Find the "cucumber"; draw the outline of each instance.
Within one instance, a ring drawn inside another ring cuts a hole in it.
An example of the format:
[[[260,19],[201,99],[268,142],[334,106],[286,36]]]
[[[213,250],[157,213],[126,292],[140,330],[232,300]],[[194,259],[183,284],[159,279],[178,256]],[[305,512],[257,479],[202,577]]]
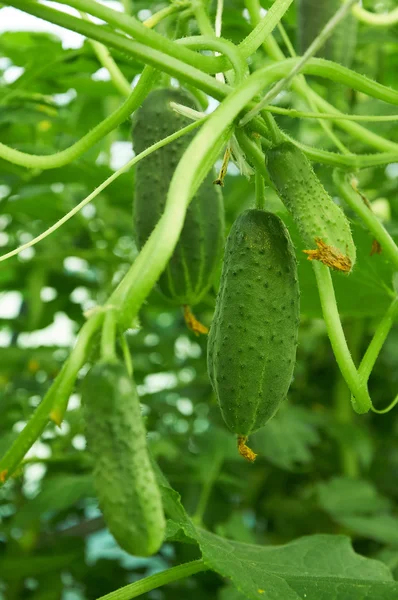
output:
[[[174,305],[195,305],[201,300],[211,284],[221,257],[224,240],[224,214],[222,197],[219,188],[213,185],[215,174],[210,172],[189,205],[179,241],[171,258],[158,283],[160,290]],[[135,178],[134,219],[137,243],[140,249],[149,237],[164,210],[169,184],[179,161],[196,132],[192,132],[155,152],[137,164]],[[132,133],[135,153],[139,153],[154,143],[187,125],[191,122],[188,118],[177,113],[170,107],[170,102],[176,102],[196,109],[200,109],[194,97],[185,91],[174,89],[158,89],[151,92],[134,115]]]
[[[94,482],[100,506],[109,530],[122,548],[131,554],[141,556],[148,556],[157,552],[163,542],[165,531],[165,520],[160,493],[148,453],[146,442],[146,433],[141,414],[139,400],[134,383],[128,374],[124,364],[116,361],[100,361],[89,371],[83,383],[82,396],[88,448],[94,459]]]
[[[333,201],[314,172],[311,164],[302,151],[290,142],[284,142],[268,150],[267,156],[267,166],[270,177],[280,197],[295,220],[302,238],[308,249],[304,251],[308,256],[308,260],[319,260],[332,269],[348,273],[352,270],[356,259],[356,250],[352,236],[349,223],[344,213]]]
[[[287,394],[292,378],[295,362],[299,321],[299,290],[295,254],[289,234],[281,219],[274,214],[258,210],[247,210],[240,215],[233,224],[226,244],[223,268],[214,317],[210,330],[208,344],[208,373],[224,419],[230,430],[238,435],[238,445],[240,453],[251,461],[256,456],[244,444],[249,434],[264,426],[275,413]]]
[[[341,0],[298,0],[298,53],[302,55],[329,20],[337,11],[341,5]],[[326,42],[322,48],[318,51],[317,56],[337,62],[347,67],[351,65],[355,52],[357,32],[357,19],[350,12],[345,18],[335,29],[331,36]]]

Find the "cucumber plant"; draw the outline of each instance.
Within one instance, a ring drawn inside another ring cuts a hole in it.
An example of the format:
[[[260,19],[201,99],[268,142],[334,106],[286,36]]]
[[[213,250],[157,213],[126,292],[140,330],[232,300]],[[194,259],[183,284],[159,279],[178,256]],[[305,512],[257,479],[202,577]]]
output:
[[[42,597],[36,578],[51,571],[50,590],[61,598],[65,568],[78,580],[74,540],[63,538],[62,555],[49,556],[47,529],[54,525],[59,536],[71,517],[85,535],[104,521],[90,516],[96,493],[106,526],[120,547],[131,554],[126,582],[137,565],[135,556],[161,555],[138,566],[155,570],[181,556],[172,544],[191,544],[185,556],[198,559],[151,575],[114,592],[86,589],[88,597],[128,598],[207,569],[215,571],[244,597],[312,597],[355,598],[360,588],[366,597],[393,600],[398,594],[390,569],[376,558],[391,563],[394,515],[375,487],[366,488],[372,443],[363,444],[364,420],[352,414],[389,412],[398,401],[380,407],[390,387],[368,390],[369,379],[398,313],[393,271],[398,269],[398,251],[394,234],[394,164],[398,162],[393,64],[395,12],[374,14],[352,2],[300,3],[296,31],[291,0],[274,0],[263,15],[258,0],[227,7],[229,18],[223,18],[222,2],[214,8],[199,1],[172,2],[140,22],[142,5],[123,12],[92,0],[62,0],[69,12],[27,0],[6,0],[9,6],[89,38],[90,44],[74,52],[42,36],[27,36],[30,61],[23,63],[20,34],[5,36],[2,46],[13,64],[26,70],[2,95],[4,114],[0,155],[5,184],[0,190],[3,215],[0,242],[6,245],[1,261],[22,255],[1,272],[5,291],[20,287],[23,304],[3,360],[6,367],[17,356],[21,380],[14,386],[5,375],[5,410],[0,461],[0,481],[7,484],[4,571],[11,596]],[[24,373],[21,356],[28,355],[22,335],[26,303],[37,327],[44,329],[51,314],[67,313],[82,325],[69,357],[60,365],[66,349],[37,348]],[[168,311],[166,304],[182,305],[191,328],[201,329],[188,308],[203,300],[212,323],[209,338],[192,344]],[[14,485],[31,461],[43,462],[47,469],[42,491]],[[378,39],[390,40],[365,65],[376,81],[347,67],[362,62],[375,27],[384,28]],[[111,175],[116,140],[131,143],[127,129],[132,117],[135,156]],[[355,498],[370,498],[371,527],[363,510],[342,515],[334,500],[342,495],[351,508]],[[334,525],[371,542],[357,545],[373,559],[359,557],[342,537],[330,534]],[[222,173],[229,235],[224,249],[224,205],[212,171],[224,154]],[[382,224],[370,208],[378,196],[391,202],[391,223]],[[237,436],[239,452],[250,461],[256,455],[246,444],[248,438],[261,459],[249,467],[230,450],[231,432]],[[245,166],[249,182],[226,167],[230,151]],[[76,98],[60,108],[57,93],[67,85],[76,86]],[[341,33],[361,19],[357,59],[351,63],[355,35]],[[369,417],[366,426],[388,438],[389,423],[378,417],[377,428]],[[98,205],[69,227],[64,224],[95,198]],[[309,465],[310,446],[323,439],[316,469]],[[17,515],[28,494],[35,495],[31,517]],[[44,520],[35,514],[50,496],[56,500],[57,516],[46,506]],[[323,509],[328,517],[310,525],[300,517]],[[224,262],[216,300],[211,288],[224,251]],[[51,455],[32,456],[50,420],[54,422],[41,440]],[[231,597],[236,592],[218,582],[210,594]],[[87,450],[81,450],[83,429],[78,397],[73,392],[81,392]],[[341,89],[352,90],[350,106],[337,100]],[[304,335],[295,367],[300,311]],[[110,81],[99,81],[92,66],[106,68]],[[296,58],[291,40],[297,32],[302,53]],[[182,493],[180,497],[161,473],[159,463]],[[299,243],[289,217],[277,195],[295,220],[301,239]],[[183,116],[171,108],[171,101],[189,107]],[[322,316],[332,349],[322,344]],[[116,330],[119,336],[124,362],[115,355]],[[63,468],[70,483],[51,480]],[[101,359],[96,363],[98,333],[102,330]],[[124,100],[112,110],[111,90]],[[196,595],[208,596],[210,577]],[[303,243],[310,264],[294,246]],[[76,489],[74,477],[83,482],[84,494]],[[232,494],[219,493],[224,483],[232,488]],[[138,392],[146,410],[144,427]],[[62,234],[56,250],[48,243]],[[147,446],[146,428],[151,438],[152,457]],[[36,399],[45,384],[47,390],[41,402]],[[209,514],[214,499],[221,510]],[[328,101],[318,80],[326,81]],[[242,525],[253,515],[251,531]],[[302,530],[314,534],[294,540]],[[45,269],[45,282],[34,277]],[[149,295],[156,285],[163,295]],[[82,587],[97,577],[79,580]],[[43,67],[43,55],[54,59]],[[222,416],[229,430],[221,432]],[[14,566],[19,553],[21,573]],[[189,518],[182,503],[195,513]],[[111,144],[102,139],[112,131]],[[228,521],[232,513],[243,521]]]

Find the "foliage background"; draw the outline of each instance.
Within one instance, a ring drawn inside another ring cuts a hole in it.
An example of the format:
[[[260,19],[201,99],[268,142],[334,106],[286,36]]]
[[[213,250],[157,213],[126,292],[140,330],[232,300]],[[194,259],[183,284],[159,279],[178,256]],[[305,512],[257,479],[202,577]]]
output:
[[[322,320],[312,270],[301,254],[297,234],[277,197],[267,189],[268,207],[282,215],[292,232],[299,254],[303,312],[295,377],[288,401],[266,428],[253,437],[253,448],[260,454],[254,466],[245,464],[236,454],[233,436],[225,430],[206,372],[206,338],[195,338],[186,328],[180,311],[167,304],[155,289],[141,312],[141,328],[127,333],[152,450],[172,486],[180,492],[186,510],[211,531],[237,541],[262,544],[282,544],[303,535],[319,533],[350,534],[356,552],[385,562],[398,576],[398,410],[386,415],[355,416],[350,409],[348,391],[340,378]],[[102,303],[137,255],[132,233],[133,171],[123,175],[82,212],[39,245],[2,264],[0,272],[1,331],[0,336],[0,455],[4,452],[34,410],[62,364],[84,319],[83,311]],[[0,500],[0,598],[39,600],[91,600],[150,573],[198,557],[196,546],[167,542],[157,556],[145,560],[131,557],[118,548],[104,526],[94,495],[90,477],[91,461],[86,452],[78,386],[61,429],[51,424],[29,453],[22,473],[3,488]],[[68,147],[109,114],[122,100],[102,69],[89,43],[68,50],[56,35],[32,31],[3,33],[0,37],[0,141],[26,152],[49,154]],[[31,171],[0,161],[0,242],[3,253],[41,233],[86,196],[131,155],[130,122],[126,123],[69,166],[43,172]],[[350,213],[359,253],[358,267],[349,279],[337,274],[334,279],[350,347],[357,360],[363,355],[375,326],[391,300],[392,272],[382,254],[370,256],[372,238]],[[354,69],[395,88],[398,69],[397,28],[379,31],[361,25]],[[398,163],[366,170],[360,173],[360,185],[371,202],[382,197],[388,200],[392,216],[385,226],[398,238]],[[385,406],[397,391],[398,327],[394,327],[382,352],[369,385],[375,406]],[[209,572],[149,593],[149,598],[231,598],[234,593],[219,576]],[[241,210],[254,204],[254,185],[231,167],[223,190],[228,228]],[[331,144],[315,122],[277,118],[283,129],[307,143],[329,149]],[[222,35],[238,43],[250,30],[239,1],[226,0]],[[341,100],[357,114],[385,114],[394,108],[341,88]],[[195,311],[203,322],[210,325],[217,286]],[[114,54],[129,82],[139,74],[143,65]],[[129,6],[129,11],[143,19],[163,4],[145,1]],[[398,125],[379,123],[368,127],[398,142]],[[295,40],[295,8],[283,20],[289,36]],[[282,106],[304,107],[286,91],[277,101]],[[316,170],[332,194],[331,170],[323,166]],[[358,143],[339,133],[351,151],[364,151]],[[173,21],[165,21],[158,30],[172,35]],[[322,94],[328,93],[324,85],[314,78],[312,85]],[[254,60],[268,61],[260,50]]]

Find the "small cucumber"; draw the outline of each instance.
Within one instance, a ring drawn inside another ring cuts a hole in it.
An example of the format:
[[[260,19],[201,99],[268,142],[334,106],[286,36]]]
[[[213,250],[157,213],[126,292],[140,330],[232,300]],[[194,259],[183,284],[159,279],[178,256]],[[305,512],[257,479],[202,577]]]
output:
[[[210,171],[189,206],[179,241],[171,258],[159,281],[159,287],[162,293],[176,305],[195,305],[201,300],[211,284],[220,260],[224,241],[224,214],[222,197],[218,186],[212,185],[216,175]],[[136,235],[138,246],[142,247],[153,230],[164,210],[168,190],[173,174],[182,155],[194,136],[195,131],[158,150],[137,164],[135,180],[134,217]],[[170,107],[170,102],[180,103],[195,109],[200,109],[194,97],[185,91],[174,89],[158,89],[151,92],[134,115],[132,132],[134,149],[137,154],[156,142],[182,128],[191,122],[188,118],[177,113]]]
[[[94,482],[100,506],[109,530],[122,548],[131,554],[141,556],[148,556],[157,552],[163,542],[165,530],[165,521],[160,493],[147,450],[145,427],[141,415],[139,400],[134,383],[128,374],[124,364],[116,361],[100,361],[89,371],[83,383],[82,395],[88,448],[94,459]]]
[[[344,213],[333,201],[314,172],[311,164],[302,151],[290,142],[284,142],[268,150],[267,156],[267,166],[270,177],[280,197],[295,220],[304,243],[308,245],[308,250],[303,251],[308,255],[308,260],[319,260],[332,269],[349,273],[355,264],[356,256],[356,250],[352,236],[349,223]]]
[[[264,426],[277,410],[281,402],[285,399],[291,382],[295,362],[299,321],[299,291],[295,254],[288,231],[279,217],[273,214],[259,210],[247,210],[235,220],[227,240],[221,280],[214,317],[210,330],[208,344],[208,373],[225,421],[230,430],[238,435],[238,446],[241,454],[251,461],[256,456],[244,444],[249,434]]]
[[[330,19],[337,11],[341,5],[341,0],[298,0],[298,51],[301,56]],[[335,29],[331,36],[317,54],[317,56],[337,62],[347,67],[351,65],[355,52],[357,32],[357,19],[350,13],[344,19]]]

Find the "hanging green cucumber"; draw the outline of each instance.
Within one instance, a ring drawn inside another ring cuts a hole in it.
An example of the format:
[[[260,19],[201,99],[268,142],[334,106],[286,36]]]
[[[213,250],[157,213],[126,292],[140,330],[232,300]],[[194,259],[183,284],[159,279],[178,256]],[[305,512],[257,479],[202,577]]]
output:
[[[238,217],[232,227],[226,245],[220,287],[208,342],[208,372],[226,424],[238,437],[238,447],[241,454],[249,460],[254,460],[255,454],[245,445],[248,435],[264,426],[277,410],[281,402],[285,399],[291,382],[295,362],[299,321],[299,291],[295,254],[289,234],[281,219],[274,214],[258,210],[247,210]]]
[[[279,195],[296,222],[301,236],[308,249],[304,251],[308,256],[308,260],[319,260],[332,269],[348,273],[352,270],[356,259],[356,250],[352,236],[349,223],[344,213],[333,201],[314,172],[311,164],[302,151],[290,142],[284,142],[270,149],[267,154],[267,166],[270,177]]]
[[[150,461],[147,448],[145,427],[141,415],[139,400],[135,386],[124,364],[116,360],[101,360],[90,370],[83,383],[82,396],[88,448],[94,459],[94,482],[100,506],[108,528],[120,546],[132,555],[148,556],[157,552],[163,542],[165,530],[165,521],[160,493]]]
[[[337,11],[341,5],[341,0],[298,0],[298,52],[301,56],[330,19]],[[317,54],[318,57],[325,58],[336,62],[348,67],[351,65],[355,52],[357,32],[357,19],[350,12],[345,18],[335,29],[332,35],[326,42]]]
[[[194,330],[200,332],[201,325],[196,321],[189,308],[201,300],[210,286],[221,257],[224,240],[224,214],[222,197],[219,188],[212,184],[216,174],[210,172],[189,205],[179,241],[171,258],[158,283],[161,291],[174,304],[184,306],[187,324]],[[134,219],[137,242],[140,248],[144,245],[164,210],[168,189],[179,160],[196,133],[192,132],[163,147],[141,161],[137,164],[135,178]],[[177,113],[170,107],[170,102],[180,103],[195,109],[200,109],[194,97],[190,94],[179,89],[158,89],[151,92],[134,115],[132,133],[134,149],[137,154],[156,142],[190,123],[188,118]]]

